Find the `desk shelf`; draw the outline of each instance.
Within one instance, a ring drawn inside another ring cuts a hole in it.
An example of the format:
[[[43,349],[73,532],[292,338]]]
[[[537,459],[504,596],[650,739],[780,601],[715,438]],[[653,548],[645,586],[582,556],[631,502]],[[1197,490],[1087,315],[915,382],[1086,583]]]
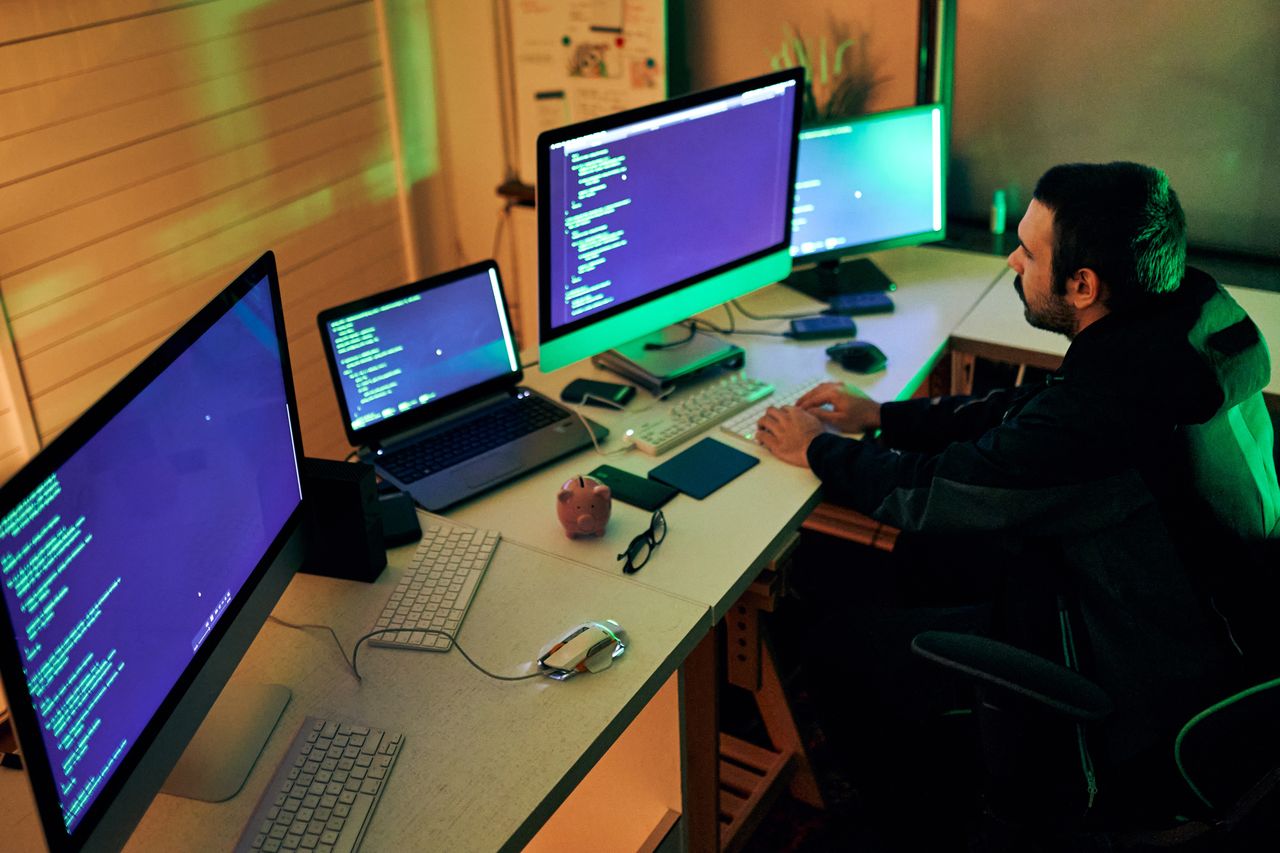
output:
[[[719,740],[719,785],[720,851],[733,851],[741,848],[779,793],[793,760],[793,752],[788,749],[776,752],[722,733]]]

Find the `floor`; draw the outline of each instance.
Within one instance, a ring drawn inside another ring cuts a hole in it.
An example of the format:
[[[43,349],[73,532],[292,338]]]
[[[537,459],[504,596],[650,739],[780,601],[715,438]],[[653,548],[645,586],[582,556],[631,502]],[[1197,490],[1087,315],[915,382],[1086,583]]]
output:
[[[835,850],[863,851],[867,853],[900,853],[904,851],[966,849],[962,832],[943,846],[921,847],[902,838],[905,834],[878,809],[867,807],[850,764],[824,728],[821,709],[814,693],[815,680],[826,678],[828,674],[814,669],[804,657],[806,630],[804,622],[812,611],[785,599],[776,613],[768,615],[773,650],[795,716],[828,807],[820,811],[783,794],[773,804],[744,849],[748,853],[812,853]],[[768,738],[749,692],[724,684],[721,693],[722,730],[752,742],[768,746]],[[884,553],[808,534],[797,559],[812,564],[851,563],[871,573],[886,562]],[[930,806],[930,816],[936,820],[944,811]]]

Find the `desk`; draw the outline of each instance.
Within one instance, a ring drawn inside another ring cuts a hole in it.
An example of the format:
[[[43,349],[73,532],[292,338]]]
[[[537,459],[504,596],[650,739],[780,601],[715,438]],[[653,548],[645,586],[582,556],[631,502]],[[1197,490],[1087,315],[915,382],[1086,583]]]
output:
[[[130,850],[230,850],[305,715],[332,715],[405,733],[405,745],[363,845],[365,851],[521,849],[675,671],[709,627],[708,608],[506,540],[499,545],[460,634],[467,651],[489,669],[509,675],[531,670],[530,660],[551,640],[577,621],[610,616],[632,630],[634,643],[609,672],[558,683],[543,679],[512,683],[494,681],[473,670],[461,656],[363,647],[359,657],[363,684],[354,681],[327,632],[294,630],[268,622],[236,671],[234,679],[287,684],[294,695],[241,793],[225,803],[211,804],[160,795],[127,845]],[[408,546],[389,552],[390,564],[376,583],[368,585],[298,574],[275,609],[276,616],[291,621],[329,623],[348,646],[370,627],[414,550]],[[43,845],[28,790],[20,773],[5,771],[0,777],[0,825],[6,829],[4,849],[39,850]],[[672,755],[667,767],[678,783],[679,755]]]
[[[977,357],[1053,370],[1060,364],[1070,342],[1064,336],[1033,328],[1025,322],[1022,305],[1013,291],[1010,278],[1010,285],[992,288],[954,330],[951,335],[953,390],[963,393],[972,376],[969,370],[973,358]],[[1251,317],[1273,349],[1280,345],[1280,293],[1227,285],[1227,290]],[[1270,382],[1263,390],[1271,411],[1280,410],[1280,371],[1273,356]]]
[[[233,843],[304,715],[339,715],[406,733],[406,747],[365,841],[367,851],[432,848],[455,850],[515,849],[523,846],[680,666],[685,730],[684,755],[653,758],[683,762],[686,827],[692,850],[714,849],[716,834],[714,741],[714,665],[714,622],[719,621],[820,498],[814,475],[778,461],[764,451],[726,436],[723,440],[761,458],[760,465],[703,502],[679,495],[666,507],[670,533],[653,560],[637,575],[621,577],[615,556],[648,522],[648,513],[618,503],[606,536],[599,540],[567,540],[555,520],[554,495],[562,481],[606,461],[588,451],[547,467],[448,513],[456,522],[501,530],[504,538],[461,633],[465,647],[493,669],[514,671],[564,628],[585,618],[615,618],[632,633],[633,647],[609,672],[563,683],[496,683],[471,670],[461,656],[367,649],[362,654],[363,687],[349,677],[328,635],[266,625],[238,670],[235,678],[282,681],[295,695],[240,796],[216,806],[159,796],[130,842],[130,849],[227,849]],[[825,343],[742,336],[750,374],[778,383],[825,375],[853,383],[878,400],[909,397],[944,353],[948,338],[1004,268],[1002,258],[940,249],[898,249],[873,256],[898,284],[895,314],[858,318],[859,335],[876,343],[890,357],[888,370],[867,377],[846,373],[825,358]],[[410,547],[390,552],[391,568],[372,586],[303,575],[296,577],[275,610],[282,619],[332,624],[346,643],[369,627],[409,557]],[[24,781],[15,773],[0,774],[0,825],[14,828],[5,839],[26,850],[41,846]],[[772,287],[743,300],[754,313],[791,313],[815,303],[787,288]],[[528,383],[554,397],[572,377],[609,377],[584,362],[548,377],[531,370]],[[645,402],[639,399],[628,414],[590,408],[590,415],[616,430],[604,450],[619,449],[621,428]],[[634,451],[607,461],[641,474],[661,461]],[[784,321],[748,323],[749,327],[782,330]],[[708,316],[719,325],[725,316],[719,308]],[[566,729],[561,723],[572,714],[579,723]]]

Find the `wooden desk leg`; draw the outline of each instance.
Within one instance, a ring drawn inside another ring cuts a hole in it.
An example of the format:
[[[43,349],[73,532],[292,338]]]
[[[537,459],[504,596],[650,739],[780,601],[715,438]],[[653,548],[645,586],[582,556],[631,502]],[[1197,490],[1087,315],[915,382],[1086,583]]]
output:
[[[682,734],[684,826],[687,840],[686,849],[694,853],[714,853],[719,850],[719,743],[718,720],[717,631],[713,628],[685,660],[680,670],[680,686]]]
[[[951,364],[951,385],[950,394],[955,395],[966,395],[972,393],[974,368],[976,359],[972,353],[959,352],[953,349],[950,354]]]

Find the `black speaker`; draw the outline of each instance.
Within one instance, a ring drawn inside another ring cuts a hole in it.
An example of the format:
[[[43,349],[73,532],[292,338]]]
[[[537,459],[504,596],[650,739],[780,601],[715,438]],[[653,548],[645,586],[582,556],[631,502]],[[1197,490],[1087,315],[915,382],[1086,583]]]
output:
[[[375,581],[387,563],[383,537],[383,527],[373,465],[361,462],[350,463],[307,457],[303,465],[303,495],[306,512],[306,556],[302,572],[367,582]]]

